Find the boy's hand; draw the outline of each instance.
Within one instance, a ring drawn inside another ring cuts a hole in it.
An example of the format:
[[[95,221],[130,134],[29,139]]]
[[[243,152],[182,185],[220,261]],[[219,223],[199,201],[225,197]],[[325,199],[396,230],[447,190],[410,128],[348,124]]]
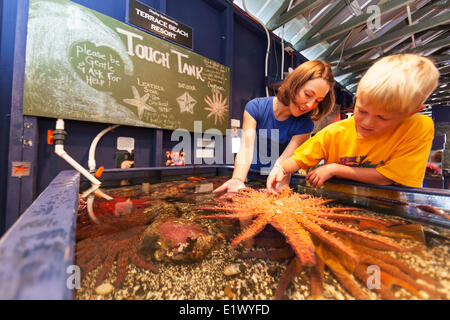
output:
[[[334,176],[335,176],[338,164],[332,164],[327,164],[319,167],[315,169],[307,174],[306,179],[309,183],[315,187],[320,188],[323,184],[326,181]]]
[[[279,192],[277,185],[287,176],[281,167],[277,166],[275,166],[272,170],[267,179],[266,186],[268,192],[272,194],[278,194]]]

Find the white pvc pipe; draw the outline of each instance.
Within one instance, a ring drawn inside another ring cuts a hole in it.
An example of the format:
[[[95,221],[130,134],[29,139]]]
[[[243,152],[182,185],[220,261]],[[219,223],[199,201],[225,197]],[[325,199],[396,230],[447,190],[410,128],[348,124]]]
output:
[[[94,198],[95,198],[93,194],[92,194],[88,196],[87,201],[87,208],[89,216],[95,223],[100,224],[100,222],[95,215],[94,211],[93,210],[93,206]]]
[[[120,125],[113,125],[101,131],[93,140],[90,147],[89,154],[88,166],[90,172],[94,172],[96,168],[95,153],[97,145],[100,139],[108,132],[118,127]]]
[[[100,190],[102,189],[97,189],[99,190],[96,190],[95,194],[102,197],[103,198],[107,200],[113,200],[113,197],[110,196],[102,191]]]
[[[55,146],[55,153],[62,158],[89,180],[92,184],[90,188],[84,192],[82,196],[85,197],[87,196],[87,208],[89,216],[95,223],[100,224],[100,221],[96,217],[93,210],[93,203],[95,198],[94,193],[95,192],[100,196],[108,200],[114,199],[108,195],[104,193],[99,189],[101,182],[97,179],[69,155],[67,153],[64,149],[64,144],[59,144]],[[56,123],[56,130],[64,130],[64,119],[58,119]],[[100,136],[96,143],[102,137]],[[111,129],[113,126],[107,129]],[[110,130],[106,130],[106,132]],[[95,146],[94,151],[95,153]]]
[[[81,195],[84,199],[85,198],[87,197],[91,194],[95,192],[99,189],[99,185],[92,184],[90,188],[84,191]]]
[[[56,125],[56,129],[59,130],[64,130],[64,120],[62,119],[57,119]]]
[[[67,153],[64,149],[64,145],[55,145],[55,153],[62,158],[89,180],[92,183],[96,185],[101,185],[101,182],[97,179],[83,167],[78,163],[69,155]]]
[[[55,146],[55,153],[62,158],[67,162],[85,177],[93,184],[92,190],[97,190],[102,183],[97,179],[82,166],[71,157],[64,149],[64,144],[59,144]],[[64,130],[64,119],[58,119],[56,123],[56,130]],[[105,194],[102,192],[100,195],[109,200],[113,199],[110,196],[104,197]]]

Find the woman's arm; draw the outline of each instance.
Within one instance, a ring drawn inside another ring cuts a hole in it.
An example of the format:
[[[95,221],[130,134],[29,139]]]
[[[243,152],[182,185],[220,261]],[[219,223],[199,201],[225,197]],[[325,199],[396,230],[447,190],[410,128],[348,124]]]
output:
[[[374,168],[370,168],[352,167],[339,164],[333,163],[331,164],[323,165],[312,171],[305,177],[313,186],[317,187],[321,187],[325,181],[332,177],[343,178],[361,182],[376,185],[388,185],[393,184],[393,181],[387,178],[380,173]]]
[[[246,111],[244,111],[241,144],[240,149],[236,157],[235,162],[235,166],[232,177],[231,179],[227,181],[217,189],[212,192],[219,193],[224,191],[229,192],[237,192],[240,188],[246,187],[244,183],[247,175],[250,168],[251,162],[253,158],[254,142],[256,134],[256,129],[257,123],[255,119]]]
[[[233,178],[239,179],[245,181],[246,177],[251,165],[251,162],[253,158],[254,144],[256,133],[256,129],[257,123],[255,119],[246,111],[244,111],[242,133],[241,146],[235,160],[235,168],[233,172]]]

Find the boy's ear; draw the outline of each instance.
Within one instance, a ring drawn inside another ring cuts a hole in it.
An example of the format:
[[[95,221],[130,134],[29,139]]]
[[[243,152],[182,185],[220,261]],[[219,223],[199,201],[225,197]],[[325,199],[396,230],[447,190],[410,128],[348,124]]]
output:
[[[412,115],[421,111],[424,109],[425,109],[425,105],[423,105],[417,109],[410,114]]]

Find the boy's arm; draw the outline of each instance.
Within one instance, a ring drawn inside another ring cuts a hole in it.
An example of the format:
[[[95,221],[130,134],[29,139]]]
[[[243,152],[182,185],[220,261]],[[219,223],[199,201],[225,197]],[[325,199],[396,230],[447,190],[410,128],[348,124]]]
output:
[[[311,137],[311,133],[305,133],[307,134],[296,135],[292,137],[288,145],[280,156],[276,161],[274,166],[269,174],[268,178],[275,173],[279,169],[278,167],[287,159],[292,155],[295,150]],[[291,174],[287,174],[287,175],[283,177],[281,181],[277,181],[276,188],[277,190],[281,190],[285,187],[289,185]],[[266,184],[267,186],[267,181]]]
[[[405,137],[404,141],[396,147],[395,151],[390,157],[385,164],[380,165],[375,168],[351,167],[338,164],[329,164],[318,168],[309,173],[307,177],[308,181],[319,188],[325,181],[334,176],[370,184],[379,185],[389,185],[394,183],[412,187],[421,187],[426,164],[434,135],[433,123],[431,119],[425,116],[416,117],[408,123],[408,131],[402,131],[401,134]]]
[[[308,173],[306,177],[307,181],[311,183],[314,187],[321,187],[325,181],[333,177],[348,179],[374,185],[389,185],[393,183],[393,181],[387,178],[380,173],[374,168],[370,168],[352,167],[339,164],[333,163],[331,164],[324,165]]]
[[[324,150],[327,150],[324,146],[325,142],[324,133],[325,128],[313,137],[308,140],[295,150],[293,155],[280,163],[277,163],[268,178],[266,183],[267,191],[270,193],[277,193],[276,186],[279,183],[287,176],[299,170],[300,168],[305,169],[313,167],[323,158],[326,157]]]
[[[277,184],[281,182],[285,177],[299,170],[300,166],[295,162],[291,156],[280,164],[275,165],[271,173],[267,179],[266,186],[268,192],[274,194],[278,193],[276,189]]]

